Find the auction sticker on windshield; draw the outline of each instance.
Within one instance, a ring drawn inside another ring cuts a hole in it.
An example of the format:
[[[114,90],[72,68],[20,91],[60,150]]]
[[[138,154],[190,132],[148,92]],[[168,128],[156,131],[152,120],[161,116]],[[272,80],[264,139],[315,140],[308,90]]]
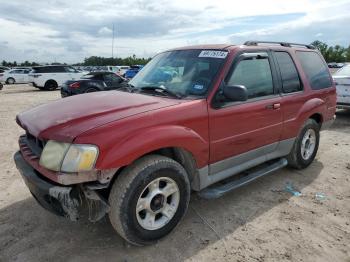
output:
[[[227,57],[228,52],[223,51],[207,50],[202,50],[198,57],[204,57],[215,58],[219,58],[223,59]]]

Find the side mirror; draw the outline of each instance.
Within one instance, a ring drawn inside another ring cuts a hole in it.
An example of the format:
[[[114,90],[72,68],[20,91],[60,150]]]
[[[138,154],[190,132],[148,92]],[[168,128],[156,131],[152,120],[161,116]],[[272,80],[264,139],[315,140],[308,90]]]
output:
[[[223,93],[225,97],[232,101],[246,101],[248,98],[248,93],[246,87],[242,85],[238,85],[230,86],[225,85],[223,89]]]

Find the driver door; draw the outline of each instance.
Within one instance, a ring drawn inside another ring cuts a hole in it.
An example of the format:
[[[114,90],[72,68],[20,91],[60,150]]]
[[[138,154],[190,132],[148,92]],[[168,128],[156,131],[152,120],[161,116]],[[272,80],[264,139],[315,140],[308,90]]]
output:
[[[248,100],[243,102],[232,102],[223,97],[221,89],[218,92],[214,101],[215,106],[210,106],[209,111],[210,145],[210,160],[211,164],[215,163],[219,161],[222,165],[215,169],[224,169],[237,162],[235,158],[239,156],[243,157],[241,163],[252,160],[274,151],[280,138],[282,130],[282,108],[280,95],[277,89],[276,74],[272,60],[267,52],[261,53],[244,53],[237,58],[233,63],[230,72],[226,78],[225,85],[241,85],[245,86],[248,92]]]

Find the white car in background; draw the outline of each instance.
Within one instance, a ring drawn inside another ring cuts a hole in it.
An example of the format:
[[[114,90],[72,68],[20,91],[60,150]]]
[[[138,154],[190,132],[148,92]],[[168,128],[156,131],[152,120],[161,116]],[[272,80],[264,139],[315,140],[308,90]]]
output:
[[[31,69],[29,68],[25,69],[15,69],[4,71],[5,72],[1,73],[2,75],[0,79],[1,82],[5,82],[7,84],[20,84],[29,83],[31,78],[29,76],[30,71],[31,73]]]
[[[122,76],[123,75],[124,75],[126,71],[131,67],[129,66],[107,66],[108,71],[113,72],[117,74]]]
[[[72,66],[60,65],[55,65],[53,66],[43,66],[33,67],[33,71],[30,74],[30,82],[32,82],[33,86],[42,90],[54,90],[62,86],[66,81],[73,80],[77,80],[87,73],[76,70]]]
[[[337,108],[342,109],[350,109],[350,64],[349,64],[347,65],[346,65],[336,72],[333,76],[334,81],[335,81],[337,93]]]

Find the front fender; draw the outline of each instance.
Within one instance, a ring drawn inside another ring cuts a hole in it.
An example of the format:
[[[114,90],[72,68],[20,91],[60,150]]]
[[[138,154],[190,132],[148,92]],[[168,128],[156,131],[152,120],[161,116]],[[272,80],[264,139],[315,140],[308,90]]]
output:
[[[103,157],[96,164],[96,168],[101,169],[107,169],[120,167],[128,165],[137,159],[146,154],[159,149],[173,147],[182,148],[192,153],[196,161],[198,168],[205,166],[207,164],[209,156],[209,143],[204,139],[199,134],[187,127],[171,125],[164,126],[154,127],[131,134],[122,141],[115,143],[107,152],[103,152]]]

